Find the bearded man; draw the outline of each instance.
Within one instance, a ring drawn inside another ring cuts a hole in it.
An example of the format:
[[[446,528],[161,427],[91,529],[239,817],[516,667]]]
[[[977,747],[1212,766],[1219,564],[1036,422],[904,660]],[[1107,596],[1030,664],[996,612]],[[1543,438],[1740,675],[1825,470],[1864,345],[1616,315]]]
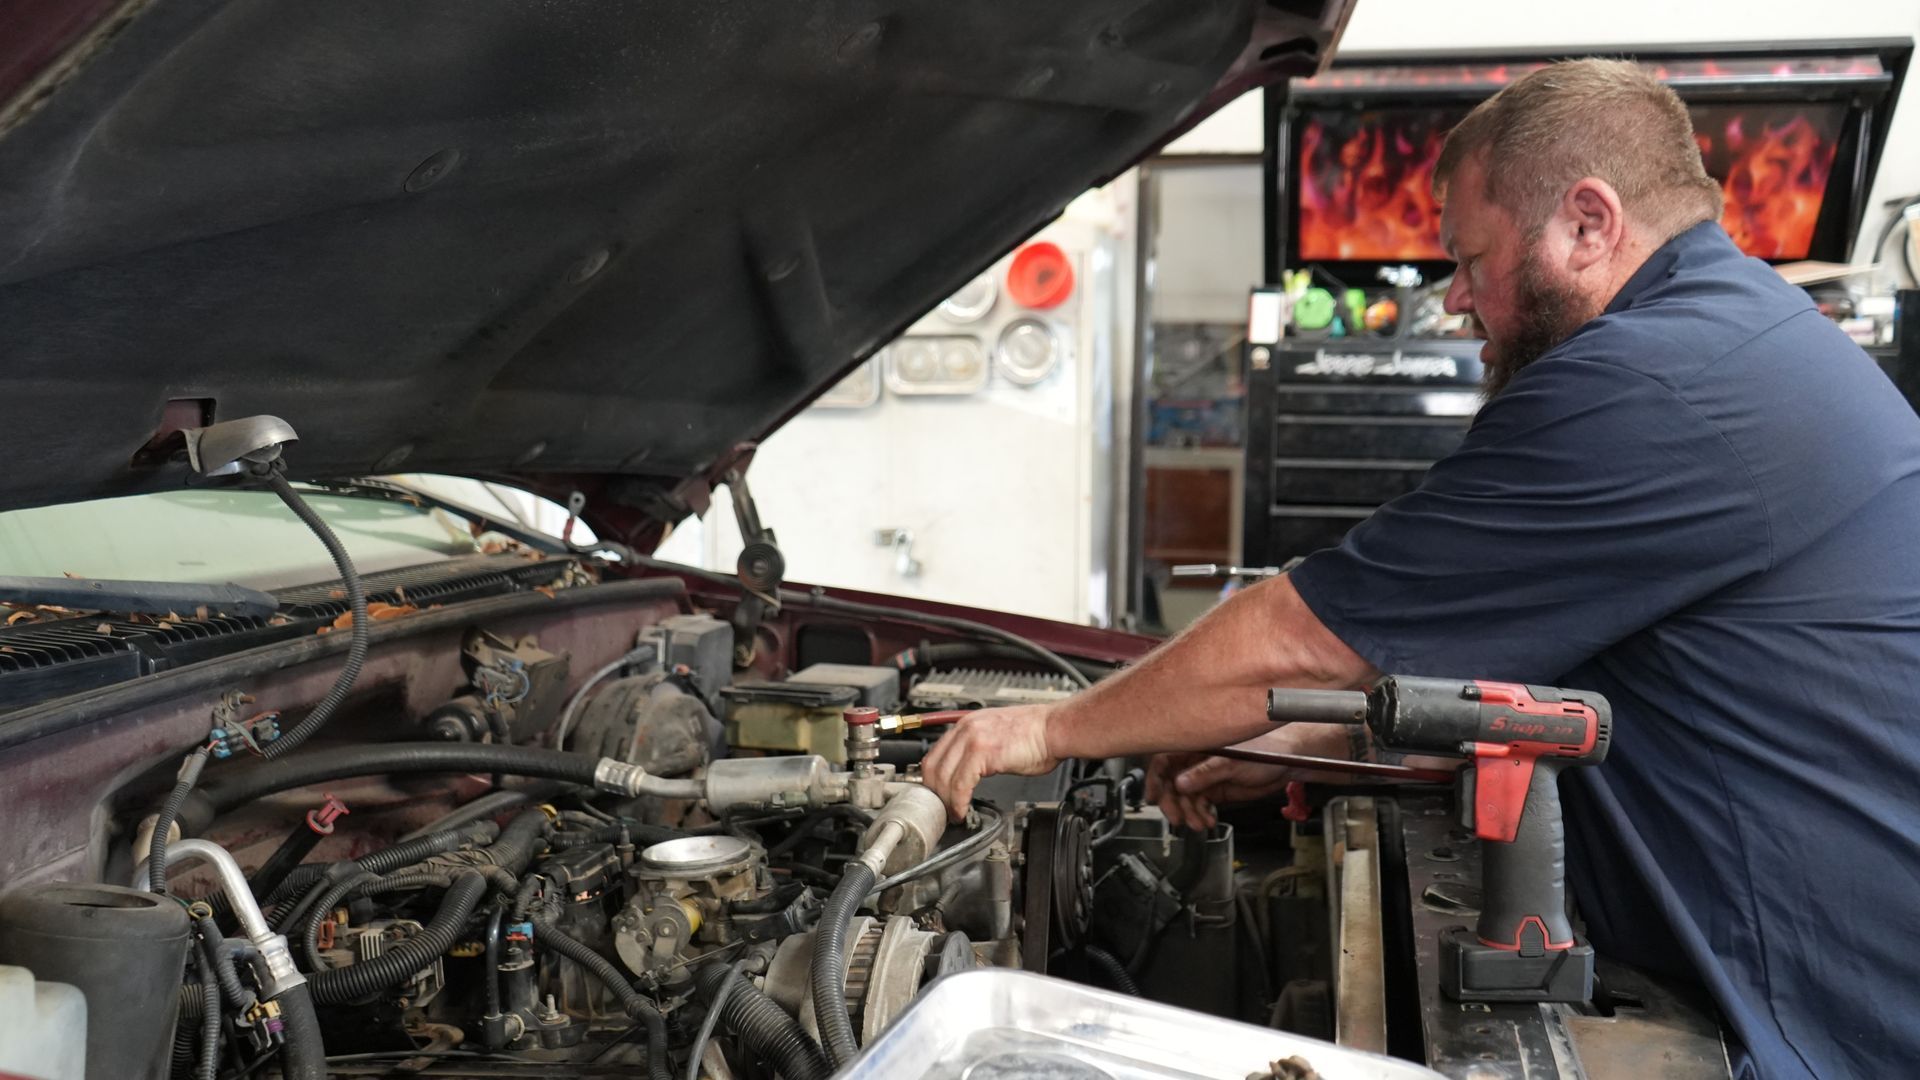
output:
[[[1486,401],[1459,450],[1435,466],[1421,485],[1288,574],[1240,592],[1139,664],[1063,704],[980,711],[942,737],[923,768],[928,783],[959,809],[983,775],[1048,771],[1060,759],[1152,754],[1150,794],[1175,824],[1211,826],[1214,804],[1271,795],[1299,774],[1194,753],[1239,742],[1318,756],[1366,755],[1364,732],[1335,726],[1266,724],[1267,687],[1354,688],[1389,672],[1558,685],[1602,691],[1614,705],[1613,748],[1603,766],[1566,772],[1570,883],[1589,936],[1603,955],[1701,983],[1719,1004],[1737,1077],[1912,1076],[1920,1050],[1920,575],[1920,420],[1871,360],[1764,263],[1743,257],[1720,226],[1721,193],[1704,171],[1685,108],[1672,92],[1632,63],[1587,60],[1546,66],[1476,108],[1451,134],[1436,172],[1445,241],[1458,266],[1446,303],[1485,336]]]

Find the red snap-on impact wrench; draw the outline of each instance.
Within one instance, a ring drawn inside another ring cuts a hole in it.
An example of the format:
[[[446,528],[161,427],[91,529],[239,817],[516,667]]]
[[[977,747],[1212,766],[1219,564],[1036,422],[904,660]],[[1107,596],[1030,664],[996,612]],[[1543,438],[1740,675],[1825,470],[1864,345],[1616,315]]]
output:
[[[1472,765],[1460,772],[1462,821],[1482,839],[1484,901],[1476,929],[1458,928],[1443,935],[1441,953],[1444,989],[1459,1000],[1578,1001],[1591,997],[1592,951],[1576,937],[1565,912],[1564,833],[1556,780],[1562,768],[1602,762],[1611,740],[1611,710],[1603,696],[1585,691],[1483,681],[1385,676],[1365,696],[1365,720],[1377,741],[1389,750],[1466,757]],[[1301,719],[1324,719],[1331,710],[1325,691],[1302,700]],[[1269,716],[1281,720],[1290,691],[1276,690],[1270,695]]]

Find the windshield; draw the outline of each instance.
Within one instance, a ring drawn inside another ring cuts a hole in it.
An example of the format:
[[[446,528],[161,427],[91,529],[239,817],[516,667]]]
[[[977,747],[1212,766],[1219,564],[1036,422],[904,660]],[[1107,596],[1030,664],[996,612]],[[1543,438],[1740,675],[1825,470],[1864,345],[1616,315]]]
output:
[[[0,574],[10,575],[239,584],[255,588],[274,589],[334,579],[339,576],[322,545],[273,493],[256,491],[207,488],[0,512]],[[464,517],[403,502],[302,489],[303,496],[338,535],[363,574],[480,553],[483,549]]]

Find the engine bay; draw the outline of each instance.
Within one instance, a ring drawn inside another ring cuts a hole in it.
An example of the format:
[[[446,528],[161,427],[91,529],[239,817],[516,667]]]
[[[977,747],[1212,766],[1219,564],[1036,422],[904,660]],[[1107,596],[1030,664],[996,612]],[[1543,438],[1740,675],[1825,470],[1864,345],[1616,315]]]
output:
[[[694,1057],[709,1076],[825,1077],[882,1032],[933,979],[983,966],[1052,972],[1129,993],[1156,958],[1152,940],[1184,915],[1204,932],[1220,919],[1220,843],[1177,838],[1140,806],[1141,774],[1118,762],[1070,764],[1047,777],[994,779],[958,824],[915,774],[940,725],[970,708],[1063,698],[1104,664],[1081,657],[1065,673],[1035,653],[900,610],[884,620],[793,608],[751,626],[751,649],[735,638],[737,595],[710,582],[664,577],[601,581],[585,559],[514,554],[439,569],[437,581],[367,579],[372,604],[416,609],[381,621],[351,695],[320,738],[284,759],[264,754],[328,688],[340,624],[93,690],[112,712],[110,740],[96,724],[59,725],[46,705],[14,711],[8,730],[36,732],[0,753],[7,782],[62,777],[19,806],[23,822],[4,854],[6,880],[37,903],[0,906],[0,942],[31,934],[79,907],[127,903],[128,886],[168,893],[138,942],[154,962],[136,997],[148,1003],[111,1048],[121,1075],[203,1075],[208,1032],[218,1030],[214,1076],[245,1076],[272,1063],[287,1036],[274,991],[296,978],[310,990],[332,1075],[501,1075],[683,1075]],[[183,749],[205,769],[171,813],[165,870],[155,879],[149,860]],[[37,978],[86,983],[99,955],[44,949]],[[510,586],[470,597],[471,581],[505,576]]]

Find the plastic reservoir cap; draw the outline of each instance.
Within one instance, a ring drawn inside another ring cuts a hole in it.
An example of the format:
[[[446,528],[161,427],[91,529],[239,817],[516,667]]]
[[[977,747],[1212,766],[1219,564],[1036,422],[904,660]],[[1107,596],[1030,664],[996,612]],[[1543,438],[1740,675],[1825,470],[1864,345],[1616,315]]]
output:
[[[1015,254],[1007,270],[1007,291],[1016,303],[1031,309],[1051,309],[1065,302],[1072,293],[1074,278],[1071,262],[1065,252],[1054,242],[1040,241],[1026,245]]]

